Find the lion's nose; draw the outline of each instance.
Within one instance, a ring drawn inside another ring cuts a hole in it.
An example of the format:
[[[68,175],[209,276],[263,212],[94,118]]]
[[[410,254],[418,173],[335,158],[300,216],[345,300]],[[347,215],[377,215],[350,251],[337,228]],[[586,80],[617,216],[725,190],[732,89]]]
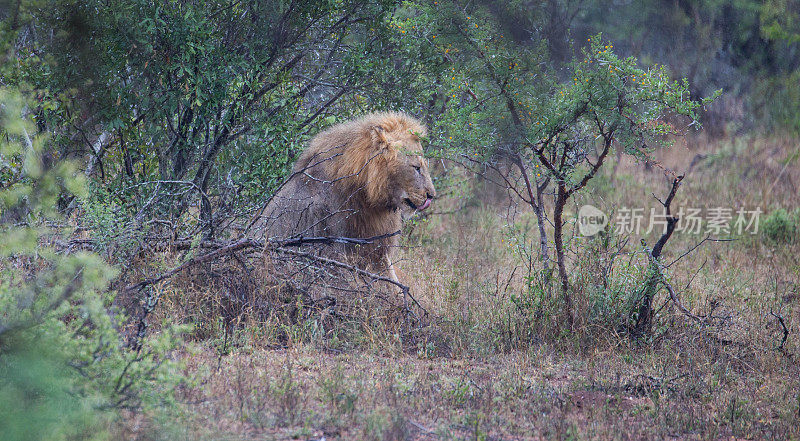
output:
[[[433,191],[433,195],[431,192],[427,192],[426,197],[427,195],[427,199],[433,199],[436,195],[435,196],[435,191]]]

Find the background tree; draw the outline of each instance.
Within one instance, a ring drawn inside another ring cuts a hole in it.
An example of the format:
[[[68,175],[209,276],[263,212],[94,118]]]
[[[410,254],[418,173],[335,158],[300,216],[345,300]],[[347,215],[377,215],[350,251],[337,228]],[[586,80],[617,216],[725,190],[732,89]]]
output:
[[[635,58],[621,59],[614,54],[612,44],[597,36],[590,38],[591,48],[585,51],[583,57],[568,67],[573,81],[554,87],[547,100],[538,101],[535,111],[537,118],[528,127],[527,142],[519,146],[520,157],[525,158],[528,170],[539,168],[552,177],[556,190],[553,213],[555,252],[567,319],[570,324],[574,321],[563,243],[564,210],[570,198],[585,187],[603,165],[611,149],[617,149],[640,160],[646,160],[656,147],[672,145],[672,136],[682,134],[683,130],[666,119],[681,116],[688,118],[688,125],[698,124],[697,110],[714,99],[717,95],[697,101],[691,99],[687,81],[677,82],[671,80],[662,66],[645,70],[640,69]]]

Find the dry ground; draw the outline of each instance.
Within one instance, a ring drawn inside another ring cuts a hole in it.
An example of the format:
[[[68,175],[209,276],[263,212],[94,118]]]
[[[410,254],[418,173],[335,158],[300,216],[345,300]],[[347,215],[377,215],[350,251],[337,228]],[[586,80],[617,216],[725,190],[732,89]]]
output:
[[[567,439],[800,439],[800,267],[797,243],[772,243],[759,234],[728,242],[707,242],[670,268],[670,278],[686,306],[696,314],[713,318],[701,325],[683,316],[666,298],[658,297],[659,317],[653,338],[633,342],[615,322],[625,296],[600,299],[589,287],[597,262],[610,257],[591,241],[573,240],[572,268],[581,319],[575,332],[566,332],[560,327],[556,303],[525,304],[532,282],[518,247],[536,244],[534,217],[522,209],[510,220],[507,201],[485,195],[466,201],[468,207],[453,214],[436,215],[414,227],[398,266],[400,275],[430,314],[424,327],[411,334],[375,319],[335,329],[312,319],[292,324],[246,320],[227,338],[209,331],[194,339],[182,357],[189,382],[180,392],[182,414],[161,421],[154,417],[131,416],[125,435],[157,439],[462,439],[466,440]],[[610,213],[622,207],[655,207],[652,192],[663,196],[668,190],[663,168],[689,172],[676,198],[677,206],[761,207],[765,212],[800,207],[800,164],[797,139],[738,138],[712,141],[698,135],[659,155],[659,163],[649,167],[623,160],[613,173],[611,163],[576,204],[591,203]],[[614,276],[631,278],[622,287],[636,285],[643,258],[639,237],[631,237],[617,257],[623,263]],[[676,234],[665,249],[664,261],[672,261],[705,237]],[[161,318],[192,317],[192,311],[181,311],[181,294],[163,299]],[[529,234],[520,244],[520,234],[510,234],[509,225]],[[781,317],[790,334],[782,345]],[[643,237],[652,246],[656,235]]]

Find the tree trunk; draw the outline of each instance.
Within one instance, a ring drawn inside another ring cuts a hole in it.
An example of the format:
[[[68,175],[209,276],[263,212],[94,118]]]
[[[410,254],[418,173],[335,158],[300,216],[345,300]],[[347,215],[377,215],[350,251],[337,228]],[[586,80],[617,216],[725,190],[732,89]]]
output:
[[[632,331],[633,336],[638,338],[647,335],[651,331],[654,313],[652,306],[653,299],[658,291],[658,285],[662,280],[662,276],[658,266],[658,262],[664,246],[670,238],[676,227],[680,218],[671,215],[671,203],[684,176],[679,176],[673,180],[671,191],[665,201],[660,203],[665,207],[667,224],[666,229],[655,245],[650,253],[650,263],[648,271],[649,273],[645,283],[637,314],[637,320],[633,327]]]
[[[543,193],[546,186],[537,186],[536,204],[533,208],[537,218],[539,232],[540,246],[540,257],[548,282],[552,274],[549,265],[549,251],[547,241],[547,234],[545,228],[545,217],[543,203]]]
[[[631,332],[634,337],[639,338],[644,336],[650,333],[652,325],[654,312],[652,308],[652,302],[654,297],[658,291],[658,285],[661,280],[660,274],[656,266],[658,264],[653,260],[648,269],[648,275],[645,282],[641,300],[638,308],[636,321]]]
[[[566,195],[566,189],[563,182],[559,182],[556,201],[554,211],[554,238],[557,262],[558,270],[561,283],[562,293],[564,301],[565,313],[569,327],[572,329],[574,324],[573,308],[571,296],[569,290],[569,282],[566,270],[563,246],[562,228],[563,224],[563,210],[567,200]]]
[[[549,252],[547,242],[547,236],[545,228],[545,217],[543,203],[543,191],[547,188],[549,181],[549,177],[541,184],[535,181],[536,194],[534,198],[533,186],[530,180],[526,169],[521,157],[517,153],[513,158],[514,163],[517,165],[525,182],[530,204],[537,218],[540,243],[540,259],[548,279],[549,280],[551,274],[549,262]]]

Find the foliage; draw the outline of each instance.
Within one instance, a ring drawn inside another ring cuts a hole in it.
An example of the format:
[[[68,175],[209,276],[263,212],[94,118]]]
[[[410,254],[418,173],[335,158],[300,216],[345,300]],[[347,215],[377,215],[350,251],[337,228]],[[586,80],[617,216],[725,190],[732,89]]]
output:
[[[800,115],[795,104],[800,100],[800,69],[789,74],[766,78],[759,82],[756,89],[765,99],[760,110],[762,114],[769,118],[769,126],[795,134],[800,133]]]
[[[542,47],[531,44],[520,34],[513,32],[513,26],[534,27],[545,18],[536,10],[524,12],[519,5],[509,4],[502,8],[473,5],[463,8],[450,2],[407,2],[406,18],[395,25],[403,33],[412,33],[412,38],[432,48],[440,58],[431,55],[433,71],[439,90],[432,97],[436,116],[433,130],[441,140],[436,146],[439,153],[482,174],[488,169],[508,176],[507,167],[518,168],[525,183],[512,182],[505,176],[500,184],[508,187],[511,193],[532,207],[538,218],[541,249],[538,253],[546,271],[550,258],[546,234],[543,195],[550,184],[556,186],[556,204],[553,212],[555,256],[565,298],[565,311],[570,318],[572,311],[562,238],[563,209],[567,201],[593,178],[609,153],[617,149],[644,161],[658,147],[671,145],[673,136],[683,134],[687,126],[699,125],[699,111],[721,94],[717,91],[707,98],[698,99],[691,94],[688,81],[672,81],[665,66],[653,66],[644,70],[634,57],[622,58],[614,53],[612,44],[597,35],[587,39],[587,47],[558,73],[542,67],[547,57]]]
[[[98,188],[108,189],[106,201],[120,207],[120,223],[140,228],[170,225],[182,234],[215,234],[214,227],[221,219],[250,213],[242,205],[267,196],[279,184],[309,136],[309,130],[370,109],[405,106],[404,85],[415,77],[390,56],[395,48],[385,20],[395,2],[293,2],[283,1],[231,2],[63,1],[39,10],[23,0],[21,8],[34,10],[16,23],[16,60],[32,60],[5,74],[4,82],[29,84],[43,92],[43,101],[54,110],[43,111],[39,122],[63,138],[62,151],[88,152],[92,159],[89,166]],[[27,39],[22,36],[50,34],[54,37]],[[154,217],[164,222],[153,225]]]
[[[175,343],[176,335],[169,330],[148,342],[143,351],[131,352],[124,345],[118,331],[122,317],[111,305],[114,297],[107,292],[109,282],[117,272],[94,253],[81,251],[70,253],[64,251],[65,233],[53,226],[64,222],[57,209],[59,200],[69,196],[85,196],[85,183],[72,162],[53,159],[51,144],[26,115],[28,104],[19,92],[0,88],[0,170],[7,180],[0,191],[0,335],[0,430],[6,439],[106,439],[115,409],[145,406],[169,400],[169,385],[179,380],[167,355]]]
[[[795,0],[768,0],[762,4],[760,11],[760,18],[762,33],[768,40],[783,40],[793,43],[800,42],[800,4]]]
[[[598,35],[588,39],[592,47],[584,51],[582,59],[577,60],[569,66],[571,81],[553,88],[549,94],[549,100],[542,102],[537,109],[538,120],[532,122],[527,136],[532,145],[541,144],[536,155],[552,173],[558,173],[563,180],[570,183],[576,182],[574,165],[560,168],[555,164],[547,165],[550,161],[545,153],[559,152],[569,148],[576,158],[568,161],[577,162],[590,150],[598,137],[612,136],[624,152],[643,160],[657,146],[671,145],[670,135],[679,135],[683,132],[665,118],[675,116],[686,116],[691,124],[698,120],[698,110],[713,100],[721,91],[701,101],[690,99],[688,81],[671,81],[664,66],[656,66],[645,70],[639,67],[636,57],[620,58],[613,51],[613,46]],[[575,137],[565,147],[562,137]]]
[[[75,396],[75,391],[83,389],[79,376],[68,364],[68,359],[59,352],[53,353],[58,344],[48,335],[31,335],[29,339],[16,339],[15,343],[23,347],[5,347],[0,367],[3,389],[0,395],[0,429],[7,440],[72,439],[109,439],[108,434],[104,428],[110,418],[108,412],[98,413],[97,408],[102,402],[95,394]]]
[[[726,93],[718,104],[703,116],[704,125],[714,133],[720,134],[726,130],[750,130],[765,127],[796,132],[797,124],[786,126],[782,114],[791,113],[793,122],[797,120],[796,106],[784,107],[769,96],[795,93],[796,83],[787,81],[800,70],[800,54],[798,50],[798,2],[794,0],[777,0],[761,1],[741,0],[727,1],[713,0],[666,2],[658,0],[641,1],[634,4],[607,0],[579,2],[556,0],[547,3],[553,6],[545,31],[545,37],[554,52],[554,60],[570,60],[567,42],[571,37],[580,42],[601,31],[611,40],[616,42],[620,52],[636,56],[646,65],[662,64],[668,67],[672,76],[688,78],[693,99],[708,95],[722,88]]]
[[[436,139],[434,154],[455,157],[466,155],[469,160],[481,161],[489,158],[503,143],[515,129],[515,113],[530,115],[529,100],[535,100],[540,93],[545,55],[543,46],[520,41],[514,33],[506,34],[508,15],[519,14],[516,26],[535,27],[539,18],[516,5],[503,6],[500,12],[481,4],[462,6],[454,2],[406,2],[405,14],[394,25],[403,36],[406,45],[413,44],[420,47],[420,59],[424,61],[430,87],[424,96],[430,100],[431,139]],[[493,139],[498,142],[486,142]]]

